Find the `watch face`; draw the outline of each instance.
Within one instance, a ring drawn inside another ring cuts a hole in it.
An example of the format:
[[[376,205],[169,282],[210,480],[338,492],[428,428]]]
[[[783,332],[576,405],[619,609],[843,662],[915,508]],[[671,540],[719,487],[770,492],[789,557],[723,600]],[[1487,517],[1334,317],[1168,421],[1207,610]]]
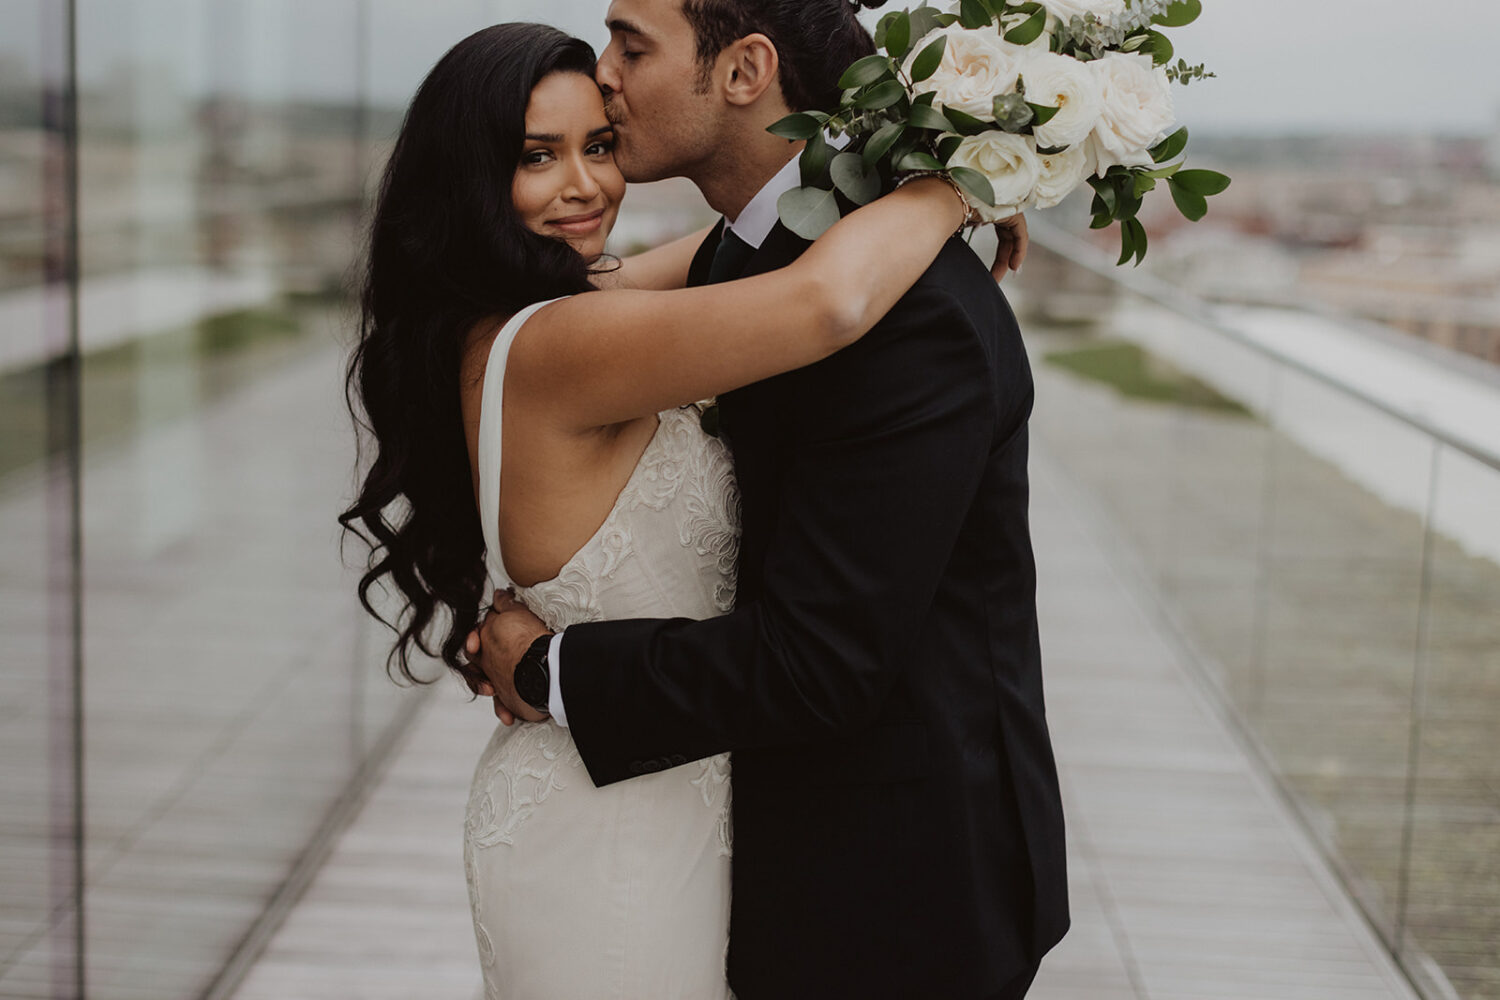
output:
[[[514,681],[517,693],[529,704],[540,711],[546,711],[550,693],[550,681],[547,670],[529,651],[515,670]]]

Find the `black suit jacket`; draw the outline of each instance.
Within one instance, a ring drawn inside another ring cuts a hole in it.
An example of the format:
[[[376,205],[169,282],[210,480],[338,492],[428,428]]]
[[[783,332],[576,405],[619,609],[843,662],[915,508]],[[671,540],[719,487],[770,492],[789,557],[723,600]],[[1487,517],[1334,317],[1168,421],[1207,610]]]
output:
[[[562,646],[561,689],[575,740],[593,780],[601,785],[733,749],[734,865],[729,980],[740,1000],[816,998],[985,998],[1040,958],[1067,929],[1063,818],[1044,710],[1028,517],[1027,428],[1034,388],[1015,319],[989,273],[956,239],[897,306],[861,341],[818,364],[735,391],[719,401],[744,501],[737,610],[712,621],[615,621],[571,627]],[[778,225],[746,271],[765,272],[791,262],[807,245]]]

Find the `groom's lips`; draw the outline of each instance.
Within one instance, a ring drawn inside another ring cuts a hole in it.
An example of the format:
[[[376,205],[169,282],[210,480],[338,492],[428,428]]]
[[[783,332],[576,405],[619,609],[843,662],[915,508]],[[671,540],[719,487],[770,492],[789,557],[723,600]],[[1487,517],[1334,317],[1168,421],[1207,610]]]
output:
[[[549,224],[570,235],[587,235],[597,230],[601,224],[606,209],[601,208],[595,212],[553,220]]]

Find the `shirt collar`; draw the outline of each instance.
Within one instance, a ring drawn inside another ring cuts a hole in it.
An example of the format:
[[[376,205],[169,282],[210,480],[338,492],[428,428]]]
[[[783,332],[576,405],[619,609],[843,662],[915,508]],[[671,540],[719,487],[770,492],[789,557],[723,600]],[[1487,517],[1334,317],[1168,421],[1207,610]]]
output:
[[[794,156],[785,166],[764,185],[729,226],[729,230],[754,249],[758,250],[764,242],[778,221],[778,202],[781,194],[800,186],[799,158]]]

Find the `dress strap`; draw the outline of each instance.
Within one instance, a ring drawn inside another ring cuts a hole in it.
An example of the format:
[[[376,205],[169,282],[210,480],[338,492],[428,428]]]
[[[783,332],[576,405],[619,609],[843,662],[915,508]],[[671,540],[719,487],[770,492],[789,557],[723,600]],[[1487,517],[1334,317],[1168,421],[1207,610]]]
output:
[[[479,468],[479,502],[482,531],[486,549],[486,562],[492,589],[506,589],[513,585],[505,570],[499,543],[500,478],[502,454],[502,416],[504,379],[509,350],[521,328],[537,311],[559,299],[552,299],[527,306],[515,314],[495,337],[489,353],[482,391],[477,456]]]

